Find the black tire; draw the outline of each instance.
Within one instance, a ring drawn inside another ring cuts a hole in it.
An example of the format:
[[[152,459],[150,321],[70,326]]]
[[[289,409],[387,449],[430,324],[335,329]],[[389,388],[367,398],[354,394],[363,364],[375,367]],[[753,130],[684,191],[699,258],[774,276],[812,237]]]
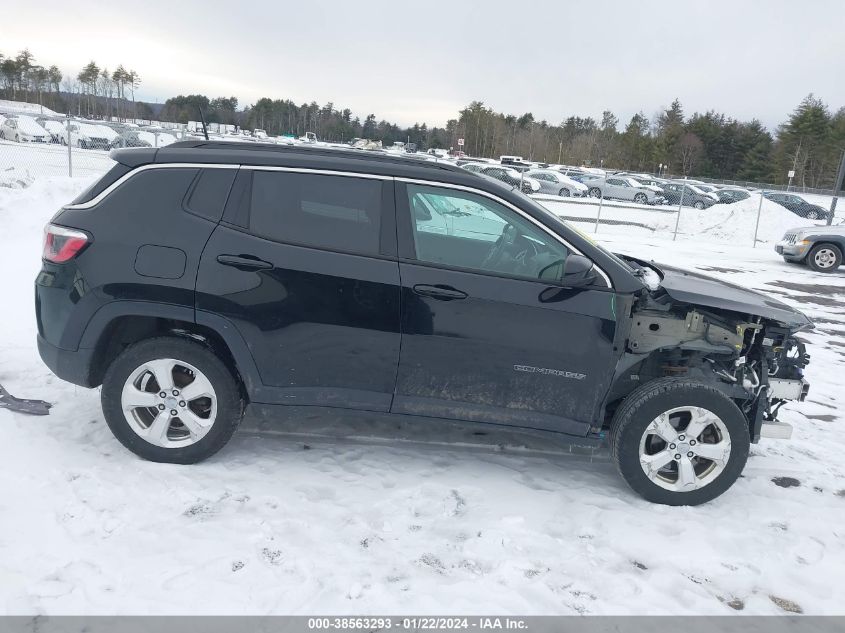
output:
[[[559,192],[559,196],[562,197],[570,197],[570,193],[569,189],[565,188],[561,188]]]
[[[671,506],[696,505],[708,502],[725,492],[739,477],[747,460],[750,444],[749,428],[745,417],[732,400],[716,388],[694,381],[675,378],[662,378],[650,382],[633,391],[621,404],[614,415],[610,432],[610,448],[619,473],[630,487],[648,501]],[[727,429],[731,442],[731,451],[724,469],[713,481],[700,488],[685,492],[667,490],[652,481],[645,473],[640,463],[640,442],[648,426],[661,414],[674,407],[693,406],[705,408],[719,417]]]
[[[591,197],[596,198],[600,198],[602,197],[602,193],[600,189],[596,187],[595,187],[588,189],[588,195]]]
[[[232,373],[215,353],[201,343],[175,337],[160,337],[142,341],[127,348],[111,363],[104,377],[101,393],[101,402],[104,415],[113,434],[123,445],[138,456],[154,462],[188,464],[199,462],[215,454],[229,441],[243,417],[244,405],[238,385]],[[205,374],[212,384],[217,397],[217,415],[213,424],[206,434],[194,444],[177,448],[167,448],[153,445],[141,437],[131,428],[122,411],[121,396],[124,384],[133,371],[144,363],[159,358],[173,358],[189,363]]]
[[[694,207],[699,210],[703,210],[705,207],[704,203],[700,201],[698,201],[694,203]]]
[[[817,211],[813,210],[809,210],[806,214],[806,218],[808,219],[815,220],[819,218],[819,215]]]
[[[642,205],[648,204],[648,199],[646,195],[647,194],[641,193],[637,193],[634,198],[634,202],[640,204],[644,204]]]
[[[843,261],[843,255],[841,249],[836,245],[829,243],[821,243],[813,246],[806,257],[807,265],[816,272],[829,273],[836,271]]]

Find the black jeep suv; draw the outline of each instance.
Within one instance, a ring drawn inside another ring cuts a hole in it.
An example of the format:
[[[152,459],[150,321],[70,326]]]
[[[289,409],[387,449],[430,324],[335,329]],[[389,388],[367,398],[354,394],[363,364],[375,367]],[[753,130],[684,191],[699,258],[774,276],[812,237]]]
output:
[[[775,420],[783,401],[803,398],[808,387],[801,374],[808,358],[795,332],[812,325],[804,315],[773,299],[699,275],[611,254],[518,191],[454,166],[342,150],[212,142],[178,142],[163,148],[113,150],[116,165],[98,182],[57,213],[45,230],[43,267],[35,283],[40,355],[57,376],[84,387],[100,386],[104,416],[117,439],[140,456],[159,462],[193,463],[208,457],[226,444],[247,409],[266,416],[277,406],[306,405],[389,413],[487,423],[569,434],[575,443],[609,444],[620,473],[633,489],[649,500],[670,504],[698,504],[716,497],[734,482],[744,467],[750,444],[763,436],[788,437],[790,427]]]

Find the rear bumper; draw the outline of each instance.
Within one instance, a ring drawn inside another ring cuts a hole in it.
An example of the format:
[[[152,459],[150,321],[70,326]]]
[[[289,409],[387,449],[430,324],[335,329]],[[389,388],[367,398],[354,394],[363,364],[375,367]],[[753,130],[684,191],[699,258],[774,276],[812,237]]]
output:
[[[90,381],[92,363],[95,349],[81,348],[75,351],[62,349],[47,342],[42,336],[38,335],[37,342],[39,353],[44,363],[57,377],[70,383],[89,388],[94,386]]]

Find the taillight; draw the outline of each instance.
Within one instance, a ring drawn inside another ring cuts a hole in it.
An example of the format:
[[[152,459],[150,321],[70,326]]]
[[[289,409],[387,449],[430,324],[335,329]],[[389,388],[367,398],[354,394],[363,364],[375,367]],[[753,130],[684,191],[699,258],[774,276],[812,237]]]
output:
[[[44,243],[42,256],[44,260],[54,263],[63,263],[72,259],[80,253],[89,242],[89,237],[84,232],[66,228],[48,223],[44,231]]]

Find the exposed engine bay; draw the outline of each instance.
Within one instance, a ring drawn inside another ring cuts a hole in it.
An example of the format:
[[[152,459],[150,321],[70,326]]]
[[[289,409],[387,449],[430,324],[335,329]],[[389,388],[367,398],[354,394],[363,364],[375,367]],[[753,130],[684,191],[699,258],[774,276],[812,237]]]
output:
[[[762,437],[789,439],[792,427],[777,421],[778,410],[789,400],[803,401],[810,387],[802,374],[810,359],[803,342],[794,335],[801,329],[813,326],[808,320],[806,325],[787,324],[761,316],[677,301],[663,287],[649,288],[632,307],[630,326],[620,367],[625,373],[617,371],[615,391],[644,383],[652,379],[666,376],[685,377],[714,385],[731,397],[748,419],[752,442]]]

